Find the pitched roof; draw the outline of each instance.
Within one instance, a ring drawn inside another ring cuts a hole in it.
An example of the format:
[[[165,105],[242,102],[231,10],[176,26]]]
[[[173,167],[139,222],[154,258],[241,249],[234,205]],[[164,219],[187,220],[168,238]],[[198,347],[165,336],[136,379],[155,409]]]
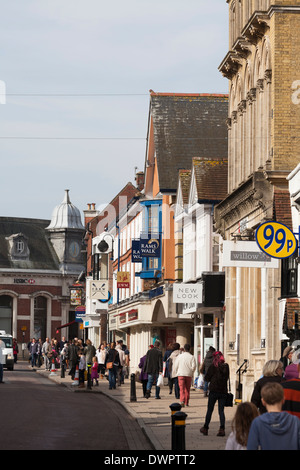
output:
[[[197,158],[193,158],[193,165],[197,190],[198,202],[212,201],[219,202],[223,200],[227,195],[227,181],[228,163],[227,159],[216,159],[199,157]]]
[[[226,159],[228,154],[227,143],[227,131],[226,120],[228,116],[228,95],[204,94],[181,94],[157,93],[151,92],[150,111],[153,121],[154,139],[160,189],[161,193],[176,192],[178,180],[178,169],[191,169],[192,158],[199,156],[208,157],[214,159]]]
[[[179,170],[179,177],[181,188],[182,198],[182,202],[184,205],[189,203],[188,202],[189,194],[191,178],[191,170]]]
[[[30,269],[51,270],[55,270],[59,271],[59,264],[57,256],[45,230],[50,221],[46,220],[19,218],[0,217],[0,269]],[[9,243],[8,238],[16,234],[23,234],[27,240],[29,252],[28,258],[22,260],[20,259],[15,259],[9,255]]]

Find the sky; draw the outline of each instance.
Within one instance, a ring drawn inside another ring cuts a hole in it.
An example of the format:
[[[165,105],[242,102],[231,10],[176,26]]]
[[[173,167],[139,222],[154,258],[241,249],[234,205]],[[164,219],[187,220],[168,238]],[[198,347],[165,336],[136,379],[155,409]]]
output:
[[[228,82],[217,69],[228,50],[228,5],[225,0],[134,0],[109,2],[100,0],[14,0],[10,2],[0,0],[1,9],[0,22],[0,127],[1,182],[0,189],[0,216],[50,219],[53,209],[64,200],[64,190],[69,188],[71,202],[83,212],[90,202],[100,208],[106,205],[130,181],[134,183],[135,171],[144,171],[149,105],[149,89],[159,92],[198,93],[228,93]]]

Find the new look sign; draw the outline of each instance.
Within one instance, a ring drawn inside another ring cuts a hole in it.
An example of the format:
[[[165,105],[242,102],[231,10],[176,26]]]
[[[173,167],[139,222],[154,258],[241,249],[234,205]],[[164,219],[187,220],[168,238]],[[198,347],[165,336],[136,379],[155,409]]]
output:
[[[196,303],[194,304],[202,303],[202,296],[203,288],[201,283],[196,284],[180,283],[173,283],[173,302],[176,303]]]

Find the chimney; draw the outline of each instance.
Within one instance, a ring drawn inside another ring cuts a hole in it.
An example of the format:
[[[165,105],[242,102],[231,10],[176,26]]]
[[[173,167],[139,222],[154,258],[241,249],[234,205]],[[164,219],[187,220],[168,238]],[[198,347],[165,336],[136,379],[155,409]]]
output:
[[[136,187],[141,191],[144,189],[144,172],[140,171],[136,173],[135,176]]]
[[[92,219],[99,215],[99,211],[97,210],[96,209],[96,204],[94,203],[88,203],[87,206],[88,208],[82,212],[84,212],[85,225]]]

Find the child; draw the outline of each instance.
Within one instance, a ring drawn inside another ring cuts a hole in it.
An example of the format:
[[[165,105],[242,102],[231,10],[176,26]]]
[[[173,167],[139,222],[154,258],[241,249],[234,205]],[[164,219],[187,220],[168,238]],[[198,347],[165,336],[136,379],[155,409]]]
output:
[[[256,407],[253,403],[249,402],[242,402],[237,408],[232,424],[232,431],[229,436],[227,440],[225,450],[247,450],[247,443],[249,431],[252,422],[254,418],[258,417],[258,411]]]
[[[254,419],[250,428],[247,446],[247,450],[300,450],[300,422],[299,418],[281,410],[284,402],[284,391],[281,384],[274,382],[269,382],[262,388],[261,393],[262,402],[268,411]]]
[[[99,376],[98,371],[98,364],[97,357],[93,357],[92,362],[93,360],[93,365],[91,371],[91,377],[92,385],[94,385],[94,380],[96,381],[96,385],[99,385],[98,380]]]
[[[81,351],[79,354],[79,388],[84,388],[84,375],[86,368],[86,360],[85,356]]]

